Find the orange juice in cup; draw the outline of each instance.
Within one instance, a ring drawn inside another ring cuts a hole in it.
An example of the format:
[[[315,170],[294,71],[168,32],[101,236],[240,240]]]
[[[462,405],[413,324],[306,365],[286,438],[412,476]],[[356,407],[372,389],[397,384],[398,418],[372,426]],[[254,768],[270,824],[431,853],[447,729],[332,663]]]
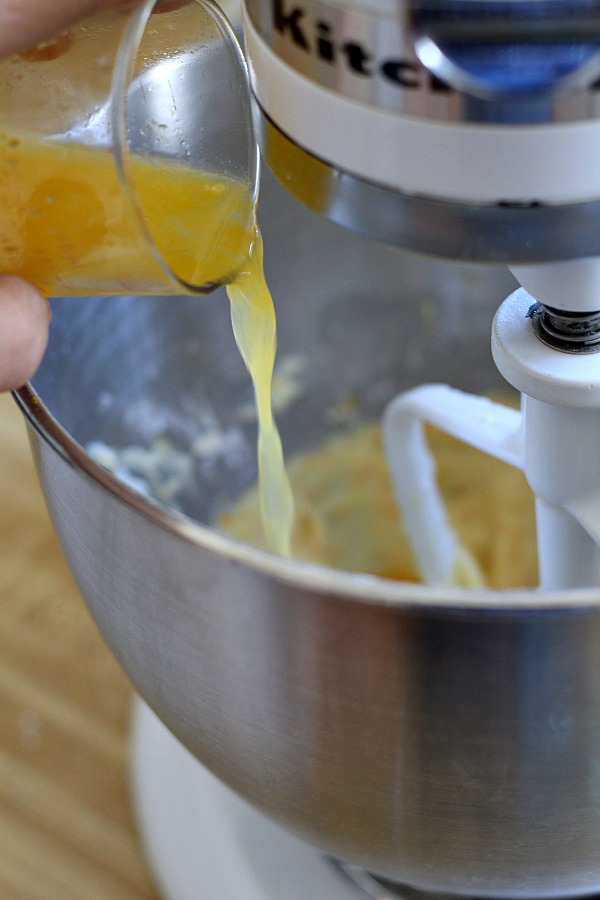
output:
[[[147,156],[131,157],[130,172],[143,218],[139,217],[130,197],[123,189],[112,150],[77,144],[56,142],[18,133],[0,133],[0,271],[21,275],[49,295],[84,294],[166,293],[205,289],[231,281],[247,256],[253,237],[254,198],[244,181],[200,171],[175,161]]]
[[[258,154],[252,130],[245,62],[233,30],[217,6],[206,0],[174,5],[148,0],[136,9],[114,10],[84,22],[38,48],[0,62],[0,271],[23,275],[48,295],[206,292],[233,279],[246,258],[254,238],[254,215],[258,181]]]

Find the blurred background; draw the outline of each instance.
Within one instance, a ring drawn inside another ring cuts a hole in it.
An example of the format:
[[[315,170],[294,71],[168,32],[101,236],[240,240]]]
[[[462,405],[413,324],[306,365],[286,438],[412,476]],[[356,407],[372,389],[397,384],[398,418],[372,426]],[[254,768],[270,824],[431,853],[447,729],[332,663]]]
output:
[[[23,418],[11,396],[0,396],[0,897],[9,900],[158,900],[136,833],[130,801],[128,778],[129,722],[132,693],[130,685],[100,637],[83,604],[51,526],[32,461]]]

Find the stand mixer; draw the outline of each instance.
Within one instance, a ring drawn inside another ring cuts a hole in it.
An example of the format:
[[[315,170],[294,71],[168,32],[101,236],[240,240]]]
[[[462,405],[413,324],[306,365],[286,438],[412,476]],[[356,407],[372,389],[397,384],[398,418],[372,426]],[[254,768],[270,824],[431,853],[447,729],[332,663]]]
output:
[[[336,393],[333,370],[367,416],[387,411],[392,473],[399,428],[416,437],[411,473],[425,504],[405,501],[426,584],[415,585],[286,560],[229,539],[211,527],[212,508],[181,512],[155,504],[101,468],[84,449],[91,440],[139,442],[167,425],[183,441],[191,424],[174,420],[173,408],[196,394],[199,359],[207,392],[214,380],[224,421],[239,400],[241,364],[226,360],[224,327],[213,299],[125,298],[56,308],[50,351],[33,385],[19,392],[49,507],[80,589],[103,634],[142,697],[168,728],[170,766],[147,751],[153,720],[141,711],[136,727],[137,789],[141,814],[149,818],[174,795],[183,802],[194,776],[172,789],[170,773],[206,769],[235,791],[249,821],[242,844],[259,843],[265,816],[271,829],[262,844],[287,861],[287,839],[306,841],[319,870],[306,891],[295,883],[264,891],[264,897],[336,898],[328,858],[356,881],[340,881],[339,897],[557,898],[590,896],[600,891],[600,609],[597,502],[598,377],[595,350],[600,270],[600,129],[596,117],[600,24],[595,2],[470,0],[349,4],[249,0],[243,15],[259,138],[264,156],[283,185],[313,211],[366,237],[339,237],[335,226],[300,210],[289,227],[279,217],[278,185],[268,186],[264,200],[265,245],[281,236],[281,267],[292,270],[308,244],[313,286],[325,277],[318,249],[333,247],[331,284],[344,274],[344,291],[323,300],[306,285],[308,269],[270,281],[274,295],[288,295],[279,312],[282,353],[304,347],[312,380],[305,405],[282,422],[284,445],[299,451],[317,442]],[[419,430],[429,420],[525,469],[537,497],[542,589],[501,591],[447,585],[454,549]],[[506,284],[496,267],[471,269],[465,263],[508,264],[522,285],[497,312],[493,327],[493,354],[499,370],[526,397],[522,413],[500,414],[490,401],[440,390],[437,381],[482,394],[498,385],[487,347],[492,318]],[[207,492],[234,494],[232,468],[213,466]],[[439,329],[420,318],[420,304],[439,284]],[[376,246],[378,241],[456,263],[417,260]],[[148,841],[154,853],[164,852],[171,819]],[[214,789],[202,781],[196,812]],[[183,897],[165,881],[167,896]]]

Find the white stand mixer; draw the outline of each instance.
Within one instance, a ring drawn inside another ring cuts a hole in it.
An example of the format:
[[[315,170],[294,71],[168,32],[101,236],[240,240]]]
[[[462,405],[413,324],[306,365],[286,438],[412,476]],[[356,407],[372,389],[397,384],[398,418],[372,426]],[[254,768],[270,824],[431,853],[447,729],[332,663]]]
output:
[[[259,853],[246,859],[245,874],[295,873],[289,833],[312,843],[314,852],[291,840],[320,886],[254,881],[250,889],[231,887],[232,900],[335,900],[356,897],[539,899],[591,896],[600,890],[600,590],[464,589],[371,576],[266,553],[214,529],[214,494],[233,499],[249,484],[247,466],[210,466],[198,474],[208,507],[188,515],[144,497],[101,466],[84,449],[93,439],[139,443],[141,426],[149,440],[169,421],[178,441],[198,432],[172,416],[198,382],[199,358],[233,422],[241,384],[221,352],[225,344],[217,303],[127,296],[56,309],[50,348],[33,384],[19,392],[51,514],[82,594],[117,659],[167,729],[140,713],[135,747],[140,807],[164,873],[176,873],[197,853],[187,887],[176,881],[162,887],[175,900],[230,900],[208,871],[212,862],[227,878],[235,863],[218,862],[212,836],[233,836]],[[431,581],[446,581],[457,548],[451,530],[440,528],[431,548],[429,517],[445,522],[420,430],[428,418],[525,469],[538,498],[543,585],[597,585],[598,354],[570,351],[595,342],[597,265],[600,254],[600,7],[592,0],[246,0],[245,25],[257,127],[265,158],[281,181],[313,210],[374,240],[453,260],[510,264],[523,284],[497,314],[493,350],[500,370],[525,396],[524,412],[502,411],[480,399],[424,386],[398,414],[392,405],[390,434],[406,426],[415,476],[426,476],[408,518],[423,514],[421,566]],[[364,264],[367,240],[359,252],[334,254],[332,285],[349,275],[341,296],[319,298],[305,283],[322,270],[301,259],[298,293],[280,311],[291,346],[307,353],[314,380],[309,402],[293,410],[289,447],[304,453],[306,433],[333,409],[331,370],[346,378],[343,395],[356,397],[373,361],[377,376],[361,400],[371,420],[400,389],[435,378],[477,390],[485,367],[474,336],[483,290],[471,290],[463,311],[450,289],[437,332],[420,312],[431,282],[402,297],[400,276],[377,308],[374,286],[392,260],[373,255],[373,269]],[[222,819],[236,805],[222,786],[214,809],[214,782],[186,771],[193,758],[252,805],[252,817],[240,799],[239,819]],[[332,888],[325,859],[333,856],[361,867],[360,888],[345,879]],[[298,264],[298,234],[270,221],[289,269]],[[492,316],[486,308],[477,334],[488,334]],[[314,216],[303,237],[314,239]]]
[[[600,577],[600,358],[600,232],[595,226],[600,209],[600,123],[595,95],[600,68],[600,9],[588,2],[467,0],[342,3],[247,0],[244,22],[262,151],[280,178],[304,203],[353,230],[411,249],[459,259],[508,263],[523,287],[502,303],[494,323],[491,348],[500,373],[524,396],[521,413],[443,385],[424,385],[399,396],[388,408],[384,427],[389,463],[424,581],[444,585],[452,581],[459,549],[436,487],[434,467],[424,439],[423,424],[428,422],[524,470],[536,495],[541,587],[549,590],[595,586]],[[137,719],[138,797],[146,823],[150,851],[165,872],[164,833],[154,831],[162,801],[154,795],[145,757],[153,739],[171,741],[142,709]],[[327,865],[299,841],[296,859],[304,859],[305,897],[393,896],[382,883],[334,883]],[[266,875],[255,895],[297,897],[280,872],[271,883]],[[273,830],[271,847],[285,860],[288,837]],[[176,869],[172,864],[168,897],[179,900]],[[270,825],[258,817],[248,827],[258,835]],[[257,868],[245,883],[250,898],[261,855],[257,850]],[[169,858],[182,862],[181,846]]]

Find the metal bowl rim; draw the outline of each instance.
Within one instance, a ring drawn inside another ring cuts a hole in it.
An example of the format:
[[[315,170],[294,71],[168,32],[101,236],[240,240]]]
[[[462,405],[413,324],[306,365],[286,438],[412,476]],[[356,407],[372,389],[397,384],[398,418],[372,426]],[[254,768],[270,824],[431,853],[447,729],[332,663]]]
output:
[[[425,585],[391,580],[382,577],[336,569],[283,557],[251,546],[203,525],[183,514],[161,505],[131,488],[97,463],[71,436],[50,413],[32,385],[28,383],[13,394],[28,423],[43,440],[69,464],[112,495],[117,501],[131,508],[158,527],[182,539],[235,563],[248,567],[266,577],[314,593],[333,595],[349,601],[396,607],[422,613],[435,609],[462,614],[473,612],[492,614],[530,611],[570,613],[600,608],[600,588],[568,591],[543,592],[533,589],[467,589],[455,587]]]

